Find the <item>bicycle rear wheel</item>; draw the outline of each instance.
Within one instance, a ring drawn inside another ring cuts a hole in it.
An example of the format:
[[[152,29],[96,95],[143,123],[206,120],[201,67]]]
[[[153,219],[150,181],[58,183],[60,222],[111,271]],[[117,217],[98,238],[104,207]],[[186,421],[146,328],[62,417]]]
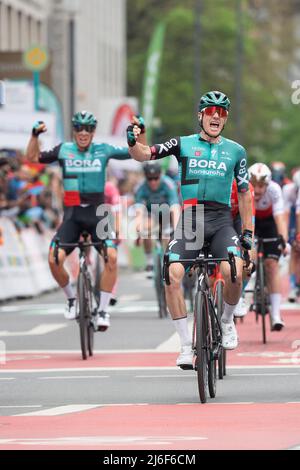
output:
[[[82,356],[83,360],[87,360],[88,355],[89,351],[88,352],[89,336],[89,326],[88,311],[89,305],[87,291],[87,287],[85,282],[85,278],[82,270],[79,275],[78,282],[78,295],[79,313],[78,322],[79,320],[80,340]]]
[[[202,403],[207,403],[208,385],[208,363],[207,340],[208,327],[207,322],[208,313],[207,313],[204,295],[201,293],[197,293],[195,301],[195,324],[194,333],[196,337],[194,340],[194,344],[196,351],[196,365],[198,386],[199,396]]]
[[[217,283],[215,291],[215,304],[217,311],[217,315],[220,326],[221,324],[221,320],[223,312],[223,292],[224,288],[223,283],[222,281],[217,281]],[[220,380],[222,380],[226,374],[226,352],[222,346],[221,344],[221,346],[218,361],[218,375]]]
[[[217,361],[214,356],[214,348],[217,347],[218,342],[217,335],[217,328],[215,314],[213,305],[208,301],[209,317],[210,327],[208,330],[208,341],[207,339],[208,345],[207,353],[208,359],[208,385],[209,393],[211,398],[215,398],[216,394],[217,386]]]

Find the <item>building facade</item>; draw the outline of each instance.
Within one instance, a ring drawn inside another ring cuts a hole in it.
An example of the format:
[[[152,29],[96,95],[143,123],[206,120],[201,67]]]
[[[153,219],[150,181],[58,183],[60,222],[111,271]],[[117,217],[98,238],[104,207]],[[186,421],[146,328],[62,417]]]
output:
[[[51,87],[61,103],[64,116],[65,131],[70,135],[70,122],[71,116],[75,109],[88,109],[98,115],[101,111],[103,100],[119,98],[126,95],[126,0],[0,0],[0,52],[22,52],[32,45],[40,45],[45,46],[49,49],[51,61]]]
[[[49,19],[49,46],[52,58],[52,68],[53,88],[63,104],[65,119],[65,128],[70,130],[70,118],[74,110],[89,110],[100,116],[102,99],[124,97],[126,92],[126,0],[88,0],[84,1],[68,0],[52,0],[52,9]]]
[[[49,4],[48,0],[0,0],[0,52],[18,52],[26,50],[30,45],[35,44],[47,45],[47,20],[49,12]]]

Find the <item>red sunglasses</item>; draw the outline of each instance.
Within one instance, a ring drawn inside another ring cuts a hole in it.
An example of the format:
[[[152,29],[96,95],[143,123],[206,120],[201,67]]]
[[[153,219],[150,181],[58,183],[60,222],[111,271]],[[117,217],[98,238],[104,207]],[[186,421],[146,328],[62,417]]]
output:
[[[224,118],[226,118],[228,115],[228,111],[225,109],[219,106],[210,106],[212,107],[208,107],[203,110],[204,114],[208,116],[212,116],[216,113],[218,113],[219,117]]]

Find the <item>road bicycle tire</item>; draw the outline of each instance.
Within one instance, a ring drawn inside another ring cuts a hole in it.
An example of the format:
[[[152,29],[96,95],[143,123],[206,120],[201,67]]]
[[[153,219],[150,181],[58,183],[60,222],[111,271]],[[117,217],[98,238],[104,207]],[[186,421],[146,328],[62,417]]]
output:
[[[217,281],[217,283],[215,291],[215,306],[217,311],[217,315],[220,326],[221,324],[221,320],[223,312],[223,291],[224,289],[223,282],[219,281]],[[218,360],[218,375],[220,380],[222,380],[226,374],[226,353],[225,349],[221,346],[221,347]]]
[[[260,259],[258,265],[258,277],[260,296],[260,311],[262,322],[262,332],[263,344],[267,344],[266,331],[266,313],[267,315],[266,306],[266,300],[265,285],[264,270],[263,259]]]
[[[216,398],[217,382],[217,361],[213,354],[213,349],[217,344],[217,328],[214,308],[212,304],[207,300],[207,307],[209,310],[209,315],[210,327],[208,331],[208,355],[207,353],[208,361],[208,385],[209,393],[211,398]]]
[[[79,315],[78,320],[79,324],[80,336],[80,340],[82,356],[83,360],[87,360],[88,354],[88,344],[89,328],[89,324],[87,312],[88,305],[87,298],[85,279],[84,275],[82,271],[80,271],[78,281],[78,293]]]
[[[93,355],[94,345],[94,326],[92,322],[92,314],[93,316],[92,307],[92,298],[91,298],[94,294],[91,282],[89,278],[87,289],[88,289],[87,294],[88,309],[87,312],[87,317],[88,336],[87,334],[88,342],[88,352],[90,357],[94,356]]]
[[[156,254],[155,269],[155,287],[157,299],[159,310],[159,318],[163,319],[167,317],[168,315],[165,290],[163,276],[162,262],[160,254]]]
[[[102,273],[102,269],[100,255],[99,257],[97,253],[96,265],[95,270],[95,279],[94,292],[95,298],[99,307],[100,304],[100,285]]]
[[[196,360],[197,379],[199,396],[201,403],[207,403],[208,387],[208,364],[207,341],[207,333],[208,331],[206,306],[204,296],[200,291],[196,296],[195,303],[195,327],[194,331],[196,338],[195,337]]]

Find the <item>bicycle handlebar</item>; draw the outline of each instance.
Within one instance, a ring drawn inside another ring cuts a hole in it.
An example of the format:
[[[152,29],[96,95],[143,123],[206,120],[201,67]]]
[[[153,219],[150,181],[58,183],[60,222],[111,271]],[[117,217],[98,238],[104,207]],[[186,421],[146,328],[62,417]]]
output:
[[[59,262],[59,249],[68,248],[78,248],[81,250],[91,247],[92,247],[96,248],[101,247],[103,252],[103,257],[106,264],[108,261],[107,248],[104,242],[104,241],[97,242],[93,242],[81,241],[74,243],[60,243],[60,239],[56,237],[55,242],[54,254],[55,260],[55,262],[58,266]]]
[[[286,243],[282,235],[277,236],[279,237],[267,238],[262,238],[258,237],[257,236],[256,241],[260,242],[264,244],[273,243],[277,243],[278,241],[281,246],[283,251],[284,251],[286,247]]]
[[[170,261],[168,253],[164,256],[164,279],[167,285],[170,285],[169,267],[173,264],[192,265],[193,268],[201,267],[205,267],[211,264],[219,264],[223,262],[227,262],[230,264],[231,276],[232,283],[235,283],[237,279],[237,274],[235,256],[232,252],[229,252],[228,258],[205,258],[203,255],[195,259],[181,259],[174,261]]]

